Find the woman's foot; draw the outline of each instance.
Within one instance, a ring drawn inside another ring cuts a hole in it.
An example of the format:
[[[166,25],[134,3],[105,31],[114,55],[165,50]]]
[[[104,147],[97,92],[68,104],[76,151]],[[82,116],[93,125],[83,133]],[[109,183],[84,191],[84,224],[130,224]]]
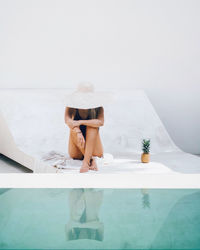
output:
[[[97,164],[95,158],[91,158],[90,163],[89,169],[91,170],[98,171]]]
[[[80,169],[80,173],[83,173],[88,172],[90,167],[87,162],[83,161],[82,165]]]

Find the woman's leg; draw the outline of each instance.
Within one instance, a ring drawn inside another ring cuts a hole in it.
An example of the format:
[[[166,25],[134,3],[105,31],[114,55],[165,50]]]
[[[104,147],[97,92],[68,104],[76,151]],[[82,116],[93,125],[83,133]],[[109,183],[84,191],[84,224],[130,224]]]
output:
[[[93,150],[92,156],[96,156],[101,157],[103,156],[103,148],[100,137],[98,128],[86,127],[86,141],[87,147],[92,148],[93,148],[92,152]],[[73,156],[77,154],[79,155],[77,156],[81,155],[82,158],[84,154],[85,156],[85,152],[86,144],[84,148],[80,147],[77,140],[76,134],[77,133],[72,130],[70,130],[69,145],[68,149],[69,153],[69,154],[72,158],[76,158],[77,157],[72,157],[73,154]],[[93,138],[94,134],[96,138],[96,143],[95,141],[95,137],[93,140]],[[93,132],[93,133],[90,132],[94,131]]]
[[[79,147],[78,146],[78,145],[75,132],[74,133],[71,129],[70,131],[70,134],[68,147],[68,151],[71,158],[76,159],[83,160],[84,153],[84,149],[83,149]]]
[[[84,156],[83,164],[80,171],[82,172],[86,172],[89,167],[91,162],[92,156],[96,156],[101,157],[103,156],[103,149],[102,144],[100,139],[99,130],[98,128],[90,127],[87,126],[86,129],[86,140]]]
[[[84,162],[85,160],[88,164],[89,163],[92,156],[96,156],[101,157],[103,154],[103,149],[99,134],[99,132],[98,128],[91,127],[87,127],[86,130],[86,141],[84,157]]]
[[[70,135],[69,140],[68,151],[70,156],[74,159],[84,160],[83,163],[84,170],[88,169],[90,164],[92,165],[92,169],[96,168],[94,159],[93,161],[91,156],[95,156],[102,157],[103,155],[103,148],[100,137],[98,128],[88,127],[86,127],[86,138],[85,147],[83,148],[80,147],[77,140],[76,134],[77,133],[72,130],[70,130]],[[85,172],[87,171],[82,171]]]
[[[103,148],[102,143],[100,138],[99,129],[98,132],[96,139],[96,143],[93,151],[93,156],[102,157],[103,155]]]

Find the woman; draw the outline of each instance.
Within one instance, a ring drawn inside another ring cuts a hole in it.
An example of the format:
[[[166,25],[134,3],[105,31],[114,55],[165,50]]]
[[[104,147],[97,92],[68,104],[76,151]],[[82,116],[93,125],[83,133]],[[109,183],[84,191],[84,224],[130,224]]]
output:
[[[65,122],[68,126],[70,128],[70,132],[68,148],[69,156],[75,159],[83,160],[82,165],[80,171],[81,173],[86,172],[90,170],[98,170],[96,162],[94,156],[101,157],[103,156],[103,148],[99,132],[99,128],[104,125],[104,112],[103,105],[106,101],[106,99],[109,100],[105,93],[95,93],[94,90],[93,85],[89,83],[83,83],[79,85],[77,91],[68,97],[69,103],[65,110]]]

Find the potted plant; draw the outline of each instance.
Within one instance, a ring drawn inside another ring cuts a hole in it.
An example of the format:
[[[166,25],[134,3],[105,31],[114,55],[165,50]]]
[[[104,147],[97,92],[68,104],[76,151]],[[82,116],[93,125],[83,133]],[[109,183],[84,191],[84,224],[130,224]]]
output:
[[[141,162],[144,163],[148,163],[150,160],[150,153],[149,155],[150,149],[150,139],[143,139],[142,144],[142,150],[143,152],[141,156]]]

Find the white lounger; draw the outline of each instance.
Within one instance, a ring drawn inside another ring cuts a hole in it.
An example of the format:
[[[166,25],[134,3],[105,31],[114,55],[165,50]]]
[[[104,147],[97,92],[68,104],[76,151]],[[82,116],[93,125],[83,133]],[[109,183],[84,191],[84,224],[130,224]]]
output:
[[[10,158],[30,169],[36,173],[54,173],[58,172],[71,173],[79,173],[79,170],[81,162],[70,160],[67,151],[69,130],[64,122],[65,97],[70,91],[65,89],[53,90],[43,90],[34,89],[30,90],[0,90],[0,152]],[[114,160],[108,164],[102,165],[98,172],[89,171],[93,174],[104,173],[164,173],[200,173],[200,158],[181,151],[172,141],[144,92],[140,90],[122,91],[115,91],[116,99],[114,103],[104,108],[105,112],[105,124],[100,129],[102,139],[105,153],[114,156]],[[140,163],[141,145],[142,138],[151,138],[151,162],[147,164]]]

